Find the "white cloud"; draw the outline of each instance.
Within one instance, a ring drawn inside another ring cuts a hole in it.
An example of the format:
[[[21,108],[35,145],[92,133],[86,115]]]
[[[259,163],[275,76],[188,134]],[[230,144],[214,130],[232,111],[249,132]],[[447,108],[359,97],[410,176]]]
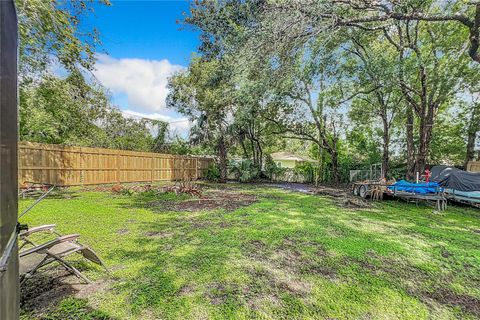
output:
[[[169,123],[169,132],[174,135],[177,134],[185,138],[188,136],[189,131],[193,124],[189,119],[184,117],[178,116],[174,114],[170,115],[159,113],[144,113],[131,110],[121,110],[122,114],[127,118],[134,118],[138,119],[142,118],[146,118],[165,121]]]
[[[166,59],[160,60],[149,60],[129,58],[120,59],[116,59],[104,54],[99,54],[97,59],[96,70],[93,72],[95,76],[103,85],[111,90],[114,95],[125,95],[129,106],[121,106],[135,112],[157,113],[165,110],[166,106],[165,100],[168,94],[167,85],[168,81],[168,77],[177,72],[185,69],[183,66],[172,64]]]

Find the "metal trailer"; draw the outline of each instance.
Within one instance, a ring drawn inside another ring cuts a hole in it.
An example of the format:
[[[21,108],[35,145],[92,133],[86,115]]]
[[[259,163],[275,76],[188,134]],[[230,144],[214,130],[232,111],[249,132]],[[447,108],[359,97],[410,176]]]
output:
[[[394,188],[392,196],[405,200],[409,202],[413,202],[417,203],[420,201],[433,202],[437,210],[441,211],[446,210],[447,206],[447,198],[444,191],[442,187],[436,187],[434,193],[429,193],[425,194],[421,193],[401,191]],[[422,186],[418,188],[423,188]]]
[[[427,193],[427,194],[415,192],[409,192],[397,190],[395,186],[390,190],[391,185],[386,184],[379,181],[364,181],[360,182],[352,183],[352,191],[353,195],[362,197],[363,198],[383,199],[384,194],[411,202],[425,201],[434,203],[437,210],[441,211],[447,208],[447,197],[442,187],[436,187],[435,193]],[[422,185],[417,188],[424,188]],[[415,189],[415,186],[410,187]]]
[[[0,0],[0,7],[0,319],[5,320],[19,319],[19,290],[17,228],[17,201],[18,197],[17,190],[18,183],[17,158],[17,81],[17,47],[18,41],[17,18],[13,0]]]
[[[370,197],[375,198],[382,199],[385,194],[391,195],[393,193],[386,187],[390,186],[381,181],[375,181],[368,180],[364,181],[360,181],[352,183],[352,194],[356,196],[360,196],[360,197],[365,199]]]

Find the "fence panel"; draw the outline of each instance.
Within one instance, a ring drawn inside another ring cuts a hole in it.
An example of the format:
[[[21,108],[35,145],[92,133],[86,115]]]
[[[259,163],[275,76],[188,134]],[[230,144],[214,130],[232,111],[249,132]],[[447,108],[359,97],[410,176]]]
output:
[[[480,172],[480,161],[471,161],[467,163],[467,171],[474,172]]]
[[[42,144],[27,142],[20,142],[19,147],[19,183],[36,183],[55,184],[63,186],[117,183],[140,182],[171,181],[185,179],[195,180],[203,177],[204,172],[213,161],[212,158],[204,157],[182,156],[142,152],[96,148],[76,147]]]

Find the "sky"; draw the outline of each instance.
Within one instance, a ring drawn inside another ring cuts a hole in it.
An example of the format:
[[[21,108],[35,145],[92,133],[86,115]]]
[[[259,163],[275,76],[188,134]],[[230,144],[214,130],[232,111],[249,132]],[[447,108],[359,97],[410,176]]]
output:
[[[165,99],[168,93],[166,86],[168,77],[184,69],[188,66],[189,61],[199,44],[199,34],[190,27],[177,23],[189,8],[189,1],[113,1],[111,6],[95,4],[94,13],[85,23],[89,26],[94,26],[99,30],[102,46],[98,52],[94,75],[112,93],[112,102],[121,109],[125,116],[158,119],[170,122],[170,131],[186,138],[190,124],[183,116],[165,107]]]

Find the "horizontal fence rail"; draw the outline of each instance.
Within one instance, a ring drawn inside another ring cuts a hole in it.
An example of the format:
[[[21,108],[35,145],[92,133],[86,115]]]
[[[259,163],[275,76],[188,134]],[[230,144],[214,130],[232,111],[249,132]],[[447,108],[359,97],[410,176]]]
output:
[[[203,177],[205,171],[212,162],[213,158],[203,157],[183,156],[144,152],[108,149],[54,145],[25,142],[19,142],[19,183],[31,183],[54,184],[61,186],[86,185],[117,183],[142,182],[171,181],[187,179],[194,180]]]

